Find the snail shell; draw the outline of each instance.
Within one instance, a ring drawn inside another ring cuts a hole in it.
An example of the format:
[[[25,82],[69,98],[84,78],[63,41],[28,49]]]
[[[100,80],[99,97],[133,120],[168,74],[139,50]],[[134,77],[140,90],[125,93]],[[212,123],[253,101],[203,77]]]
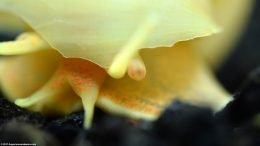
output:
[[[139,33],[146,34],[139,45],[133,48],[133,53],[142,48],[155,48],[161,46],[171,46],[177,42],[191,39],[198,37],[206,36],[219,31],[219,29],[209,14],[208,6],[211,2],[207,0],[152,0],[101,0],[62,0],[40,0],[36,2],[33,0],[20,1],[14,0],[1,0],[0,5],[0,10],[15,14],[21,18],[26,22],[49,43],[52,47],[56,49],[66,57],[74,57],[89,60],[105,68],[110,67],[117,54],[119,54],[128,42]]]

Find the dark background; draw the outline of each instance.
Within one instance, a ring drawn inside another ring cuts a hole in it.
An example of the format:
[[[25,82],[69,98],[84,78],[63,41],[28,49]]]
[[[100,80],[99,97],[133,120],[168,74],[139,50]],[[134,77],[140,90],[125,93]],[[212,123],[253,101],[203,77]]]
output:
[[[254,0],[256,1],[254,10],[248,26],[246,31],[237,45],[234,51],[227,60],[222,66],[217,73],[217,75],[220,80],[226,88],[227,89],[232,93],[236,90],[245,79],[249,72],[255,69],[260,66],[260,1],[258,0]]]

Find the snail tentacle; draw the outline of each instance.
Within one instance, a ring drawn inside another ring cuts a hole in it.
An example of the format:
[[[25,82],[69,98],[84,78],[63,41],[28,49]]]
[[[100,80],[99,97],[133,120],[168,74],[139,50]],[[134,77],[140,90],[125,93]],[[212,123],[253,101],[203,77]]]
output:
[[[55,105],[52,103],[55,103],[59,96],[57,96],[69,89],[69,84],[66,82],[65,77],[62,70],[60,69],[61,70],[57,70],[56,72],[50,80],[39,90],[30,96],[25,98],[15,100],[15,104],[21,107],[28,108],[29,108],[34,111],[44,111],[46,110],[46,106],[50,106],[47,104]]]
[[[38,51],[46,49],[49,49],[50,47],[47,42],[44,41],[40,36],[33,32],[22,33],[20,36],[19,35],[15,41],[12,41],[0,43],[0,54],[3,55],[17,55],[29,53]]]
[[[126,44],[122,49],[116,56],[113,61],[107,72],[108,72],[109,75],[114,78],[122,78],[127,70],[128,67],[131,61],[135,56],[137,53],[138,55],[138,48],[147,40],[149,36],[157,25],[159,20],[158,19],[156,16],[157,15],[151,15],[147,17],[147,18],[143,23],[132,36]]]
[[[144,63],[140,55],[136,55],[131,61],[128,67],[128,76],[133,79],[139,81],[145,78],[146,72],[146,68]]]
[[[93,117],[94,109],[99,93],[101,87],[103,82],[105,79],[106,74],[104,70],[96,65],[87,61],[79,59],[66,59],[65,61],[65,65],[68,71],[67,78],[70,85],[78,96],[82,99],[83,106],[85,113],[84,118],[84,128],[90,128],[91,126],[92,121]]]

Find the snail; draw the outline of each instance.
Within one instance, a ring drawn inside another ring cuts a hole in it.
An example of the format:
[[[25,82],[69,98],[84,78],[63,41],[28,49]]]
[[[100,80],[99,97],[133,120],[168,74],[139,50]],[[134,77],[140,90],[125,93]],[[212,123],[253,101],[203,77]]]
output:
[[[90,128],[93,117],[93,112],[95,105],[109,113],[121,115],[134,119],[155,120],[171,102],[178,100],[192,104],[211,108],[218,111],[232,99],[230,94],[225,91],[213,76],[212,70],[223,58],[240,33],[249,15],[253,0],[232,0],[228,1],[222,0],[156,0],[152,1],[144,0],[105,0],[101,2],[96,0],[62,0],[40,0],[36,2],[32,0],[17,1],[13,0],[0,0],[0,11],[5,14],[0,16],[10,15],[0,29],[12,32],[18,30],[23,31],[14,41],[0,42],[0,54],[5,56],[0,59],[0,81],[2,90],[8,99],[19,106],[48,115],[57,114],[65,115],[83,108],[85,112],[84,128]]]

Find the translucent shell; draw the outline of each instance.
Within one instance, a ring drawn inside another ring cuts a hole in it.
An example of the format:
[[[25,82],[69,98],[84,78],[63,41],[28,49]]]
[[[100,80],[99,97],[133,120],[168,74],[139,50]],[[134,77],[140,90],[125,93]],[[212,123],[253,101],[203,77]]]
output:
[[[128,50],[128,54],[134,55],[140,48],[155,48],[161,46],[171,46],[177,42],[192,39],[198,37],[207,36],[220,30],[211,18],[209,11],[209,6],[212,2],[208,0],[152,0],[105,0],[101,1],[93,0],[39,0],[36,2],[33,0],[20,1],[14,0],[1,0],[0,5],[0,10],[15,14],[21,18],[26,22],[50,44],[54,48],[60,52],[66,57],[74,57],[89,60],[105,68],[109,68],[116,57],[119,54],[124,50],[130,41],[140,34],[144,35],[137,39],[140,41],[137,46],[133,47],[131,51]]]
[[[10,34],[12,35],[16,35],[24,31],[29,28],[18,16],[10,15],[10,13],[3,13],[1,10],[0,15],[0,29],[2,33]]]
[[[252,8],[256,0],[215,0],[214,5],[212,5],[212,15],[216,21],[222,28],[222,32],[216,35],[212,35],[207,37],[200,38],[194,41],[193,42],[193,46],[202,56],[204,58],[208,61],[210,65],[216,68],[221,64],[232,50],[241,36],[241,34],[244,31],[250,15],[252,11]]]

